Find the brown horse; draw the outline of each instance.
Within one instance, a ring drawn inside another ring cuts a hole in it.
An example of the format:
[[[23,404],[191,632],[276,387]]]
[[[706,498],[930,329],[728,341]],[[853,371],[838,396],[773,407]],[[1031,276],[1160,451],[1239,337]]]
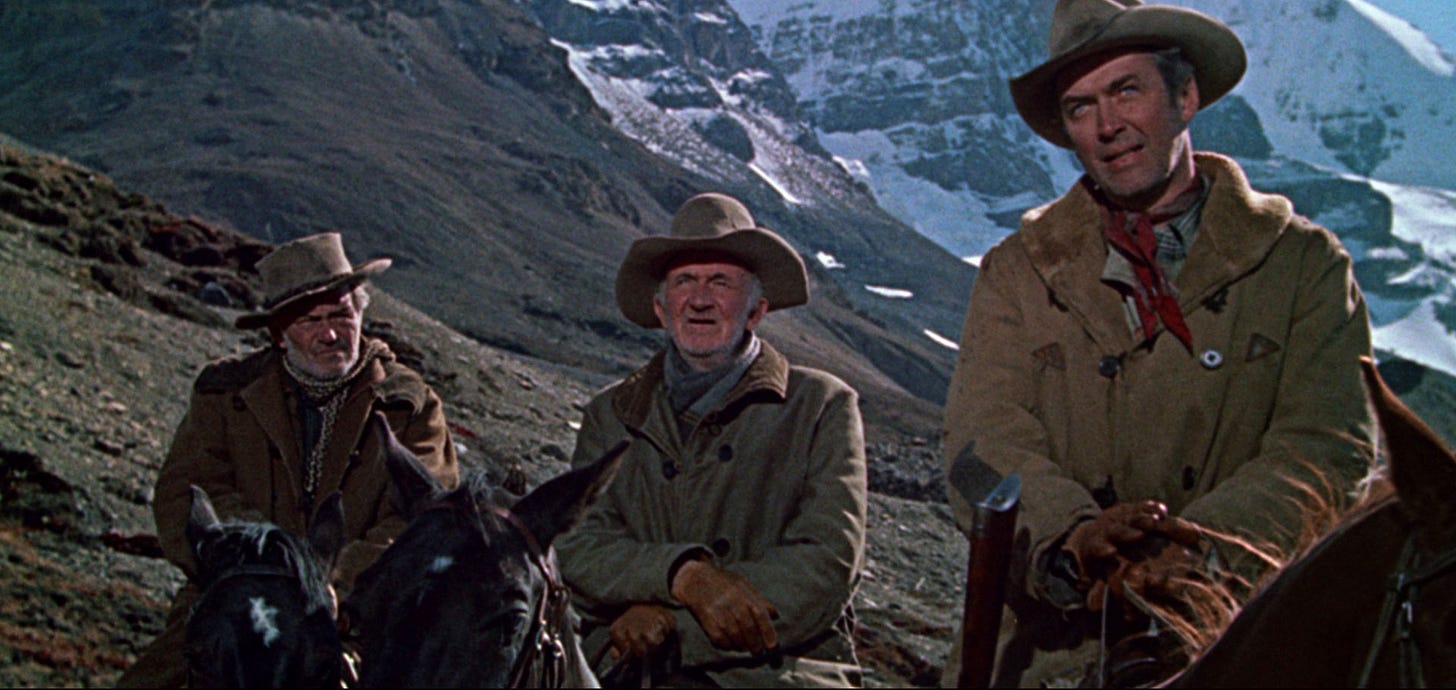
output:
[[[1285,567],[1243,607],[1223,633],[1171,685],[1188,687],[1399,686],[1456,686],[1456,456],[1385,384],[1371,361],[1363,360],[1367,383],[1382,431],[1386,460],[1384,485],[1297,560]]]

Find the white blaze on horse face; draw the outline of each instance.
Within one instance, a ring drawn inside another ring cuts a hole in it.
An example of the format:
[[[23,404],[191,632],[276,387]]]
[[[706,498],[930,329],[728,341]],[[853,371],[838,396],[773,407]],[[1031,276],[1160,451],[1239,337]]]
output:
[[[432,574],[439,574],[444,572],[452,566],[454,560],[452,556],[446,555],[440,555],[434,559],[428,568],[428,572]]]
[[[251,606],[250,615],[253,625],[254,631],[262,637],[264,646],[269,647],[279,637],[280,633],[276,625],[276,616],[278,612],[276,608],[269,605],[263,597],[255,597],[249,599]]]

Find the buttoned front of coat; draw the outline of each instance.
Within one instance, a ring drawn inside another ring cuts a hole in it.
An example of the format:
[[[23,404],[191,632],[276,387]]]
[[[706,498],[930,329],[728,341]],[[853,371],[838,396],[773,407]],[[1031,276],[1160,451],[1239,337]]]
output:
[[[856,393],[839,379],[820,371],[792,366],[765,342],[762,352],[718,409],[704,416],[681,438],[663,386],[662,352],[642,369],[598,395],[587,408],[572,462],[588,463],[622,438],[632,440],[620,471],[578,527],[557,540],[563,572],[584,615],[601,639],[606,625],[631,602],[655,602],[675,608],[683,666],[704,668],[719,682],[734,686],[813,682],[844,684],[859,680],[847,615],[863,562],[867,485],[861,421]],[[774,626],[786,658],[776,668],[766,660],[714,648],[692,616],[669,593],[668,571],[681,557],[699,551],[710,553],[715,564],[744,576],[781,614]]]
[[[189,408],[178,428],[159,476],[153,507],[164,554],[191,576],[196,571],[184,531],[190,502],[189,483],[207,491],[220,517],[268,520],[293,533],[303,535],[319,503],[333,490],[342,492],[347,545],[339,558],[335,584],[345,594],[355,578],[405,526],[388,502],[389,476],[375,438],[365,431],[371,410],[380,410],[402,443],[416,454],[441,482],[452,487],[458,480],[458,465],[439,398],[414,372],[396,363],[389,352],[369,364],[350,388],[338,416],[312,505],[303,505],[303,453],[296,395],[275,349],[210,365],[198,378]]]
[[[1373,424],[1356,358],[1371,351],[1367,307],[1354,280],[1351,259],[1331,234],[1294,213],[1286,198],[1254,192],[1233,160],[1211,154],[1197,154],[1197,169],[1212,181],[1194,242],[1176,284],[1193,343],[1190,349],[1162,329],[1148,342],[1128,328],[1120,293],[1100,280],[1108,253],[1101,235],[1104,213],[1082,185],[1024,217],[1022,227],[985,256],[975,284],[947,403],[943,439],[952,504],[962,529],[970,528],[969,503],[996,478],[1017,471],[1023,478],[1023,490],[1018,532],[1027,551],[1011,564],[1024,597],[1046,603],[1045,559],[1076,522],[1093,517],[1110,501],[1162,500],[1172,513],[1218,529],[1288,548],[1305,522],[1297,479],[1339,506],[1369,466]]]

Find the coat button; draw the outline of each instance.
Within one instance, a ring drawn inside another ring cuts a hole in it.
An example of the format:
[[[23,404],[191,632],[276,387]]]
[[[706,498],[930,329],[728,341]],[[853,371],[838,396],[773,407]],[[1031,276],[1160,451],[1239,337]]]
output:
[[[720,558],[726,557],[730,553],[731,545],[729,541],[725,538],[720,537],[712,542],[711,549],[716,556]]]
[[[1098,367],[1099,374],[1109,379],[1113,378],[1119,373],[1122,366],[1122,358],[1114,355],[1104,356],[1099,362]]]
[[[231,399],[231,404],[233,409],[238,412],[243,412],[246,408],[245,402],[240,395],[234,394]]]
[[[730,445],[721,445],[717,453],[719,461],[727,462],[733,458],[733,451]]]
[[[1186,466],[1183,468],[1182,479],[1182,485],[1184,490],[1191,491],[1195,487],[1197,478],[1196,473],[1190,466]]]
[[[678,473],[678,469],[675,463],[669,459],[662,462],[662,472],[665,479],[672,480]]]
[[[1200,356],[1200,362],[1205,368],[1211,370],[1219,368],[1223,362],[1223,355],[1218,350],[1212,349],[1207,349]]]

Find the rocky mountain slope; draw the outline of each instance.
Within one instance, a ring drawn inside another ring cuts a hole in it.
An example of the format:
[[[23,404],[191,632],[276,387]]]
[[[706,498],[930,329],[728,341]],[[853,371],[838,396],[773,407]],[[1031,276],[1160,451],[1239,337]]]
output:
[[[774,319],[790,357],[835,369],[889,409],[919,409],[921,428],[935,426],[928,412],[944,393],[953,353],[921,332],[955,333],[974,272],[872,204],[864,193],[828,204],[791,205],[758,176],[714,176],[665,157],[623,134],[571,70],[567,52],[524,10],[508,0],[445,0],[332,3],[313,0],[236,0],[199,3],[15,0],[0,7],[0,131],[71,157],[165,200],[171,206],[271,243],[330,227],[343,231],[359,256],[391,255],[396,267],[381,282],[406,301],[485,343],[600,372],[622,373],[657,345],[657,338],[622,321],[610,296],[616,267],[633,238],[666,232],[670,214],[692,193],[717,188],[743,197],[761,223],[782,232],[807,258],[822,252],[840,258],[846,269],[831,269],[811,258],[814,304]],[[925,297],[914,304],[873,296],[863,285],[912,286]]]
[[[28,151],[0,136],[0,552],[4,599],[0,603],[0,686],[109,686],[161,626],[171,594],[180,583],[180,573],[150,552],[152,485],[198,369],[212,359],[258,347],[258,336],[233,330],[230,322],[256,293],[252,264],[268,245],[167,209],[149,197],[117,187],[109,177],[70,162]],[[925,439],[880,435],[872,439],[871,546],[858,600],[861,649],[873,685],[929,684],[943,662],[958,605],[966,551],[946,508],[938,461]],[[583,404],[605,378],[514,353],[472,340],[380,289],[367,317],[365,331],[385,339],[441,393],[462,460],[499,477],[512,464],[524,470],[532,487],[566,468]],[[243,300],[230,306],[219,304],[219,284]]]

